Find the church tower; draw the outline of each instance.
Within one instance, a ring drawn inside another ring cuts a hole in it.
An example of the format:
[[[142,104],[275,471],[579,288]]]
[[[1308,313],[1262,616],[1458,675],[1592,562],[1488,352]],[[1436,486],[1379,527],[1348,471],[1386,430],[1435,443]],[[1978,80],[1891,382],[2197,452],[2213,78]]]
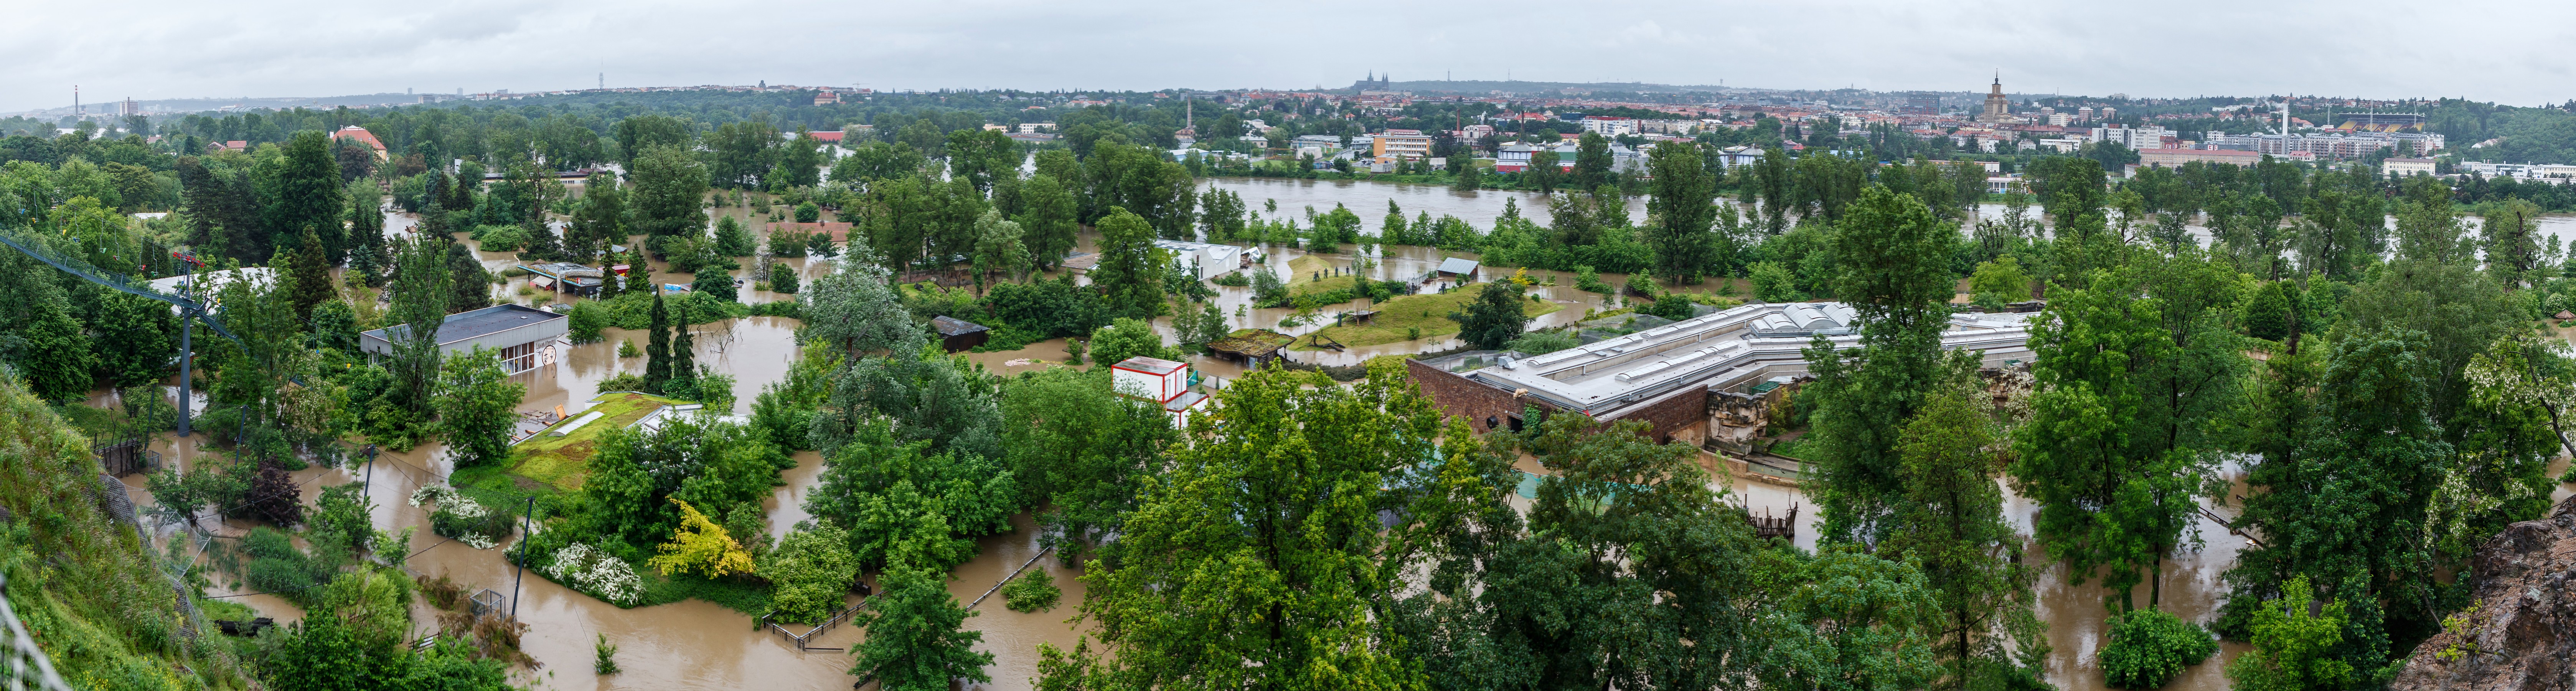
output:
[[[2013,121],[2010,111],[2010,103],[2000,84],[1999,71],[1985,100],[1983,112],[1976,120],[1985,123],[2008,123]]]

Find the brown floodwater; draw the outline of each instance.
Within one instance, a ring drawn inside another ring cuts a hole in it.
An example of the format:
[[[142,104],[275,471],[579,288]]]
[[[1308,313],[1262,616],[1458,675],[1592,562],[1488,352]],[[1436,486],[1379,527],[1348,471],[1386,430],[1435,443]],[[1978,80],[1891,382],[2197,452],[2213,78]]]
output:
[[[1033,517],[1023,513],[1012,518],[1013,532],[979,538],[977,557],[953,571],[948,590],[960,605],[971,603],[1025,565],[1028,570],[1044,570],[1063,593],[1058,605],[1050,611],[1023,613],[1006,608],[1000,593],[993,593],[972,610],[976,613],[964,622],[963,629],[982,632],[984,640],[974,649],[995,655],[994,663],[984,669],[992,679],[991,683],[966,685],[967,690],[1018,691],[1032,688],[1039,658],[1037,644],[1046,643],[1070,652],[1081,632],[1089,629],[1071,622],[1088,590],[1079,580],[1081,569],[1065,567],[1057,554],[1041,554]]]
[[[1489,231],[1509,200],[1515,203],[1524,217],[1545,225],[1550,219],[1544,197],[1534,192],[1490,190],[1459,192],[1442,185],[1365,181],[1333,181],[1227,177],[1206,179],[1204,188],[1230,190],[1243,198],[1250,209],[1261,211],[1265,199],[1278,202],[1277,214],[1263,214],[1263,218],[1292,218],[1304,223],[1304,207],[1313,206],[1317,213],[1329,212],[1337,203],[1347,207],[1362,218],[1366,227],[1377,228],[1391,200],[1400,206],[1408,220],[1425,211],[1436,218],[1447,214],[1468,221],[1481,231]],[[2540,230],[2560,245],[2576,235],[2576,214],[2547,214],[2539,220]],[[1974,229],[1976,219],[2001,219],[2005,205],[1990,202],[1978,204],[1976,216],[1963,223],[1963,231]],[[1646,196],[1629,199],[1629,217],[1638,224],[1646,221]],[[2195,217],[2186,227],[2191,236],[2205,244],[2210,236],[2203,218]],[[2037,220],[2043,212],[2035,202],[2028,213]],[[2466,232],[2477,232],[2478,220],[2470,217]],[[2393,227],[2394,216],[2387,221]]]
[[[412,490],[442,479],[452,467],[442,446],[432,443],[405,453],[383,452],[371,468],[311,468],[293,473],[309,503],[324,487],[366,481],[379,529],[415,529],[407,570],[416,575],[447,576],[475,591],[490,589],[507,596],[517,587],[517,617],[531,628],[522,640],[523,649],[543,665],[538,671],[518,670],[519,681],[557,689],[763,688],[840,686],[851,682],[846,656],[825,652],[799,652],[776,636],[751,631],[752,618],[699,600],[630,610],[620,609],[535,576],[520,578],[499,549],[479,550],[429,534],[426,512],[405,503]],[[284,622],[301,618],[302,610],[274,595],[247,593],[227,574],[214,574],[209,596],[226,596]],[[154,445],[172,465],[185,468],[212,454],[194,448],[208,437],[201,434],[173,445],[167,438]],[[592,673],[594,636],[603,634],[620,648],[617,659],[624,672],[602,678]],[[244,522],[206,519],[199,524],[219,536],[236,537],[249,530]],[[845,627],[817,638],[815,646],[846,646],[857,640],[857,630]],[[436,613],[419,603],[414,604],[415,635],[428,634]],[[139,476],[126,478],[130,491],[140,501],[150,500]],[[174,539],[181,526],[161,526],[160,538]]]
[[[2038,618],[2049,625],[2048,638],[2052,650],[2047,667],[2047,681],[2064,691],[2101,691],[2107,688],[2098,655],[2105,638],[2109,613],[2106,598],[2116,596],[2095,577],[2075,586],[2064,562],[2050,558],[2034,539],[2025,543],[2025,563],[2045,563],[2036,586]],[[2184,549],[2164,565],[2160,608],[2186,621],[2207,625],[2213,623],[2229,589],[2220,578],[2247,542],[2204,514],[2195,518],[2192,530],[2201,543]],[[2224,664],[2247,649],[2243,643],[2221,642],[2219,653],[2185,671],[2165,688],[2180,691],[2219,691],[2230,687],[2223,673]],[[2027,538],[2039,506],[2005,488],[2006,521]],[[2144,582],[2133,590],[2130,597],[2135,606],[2146,607],[2152,590]],[[2244,493],[2242,470],[2232,467],[2227,468],[2235,483],[2231,496]],[[2221,515],[2233,515],[2234,509],[2219,507]],[[2197,500],[2207,509],[2207,500]]]
[[[378,528],[415,528],[408,570],[509,594],[517,580],[518,616],[531,627],[522,644],[544,667],[521,681],[558,689],[837,687],[853,682],[844,652],[801,652],[775,635],[753,631],[751,617],[697,600],[628,611],[535,577],[520,579],[498,550],[479,550],[429,534],[426,512],[404,504],[412,491],[453,471],[443,445],[429,444],[405,453],[383,453],[370,468],[310,468],[294,473],[308,502],[326,486],[367,481]],[[1047,570],[1065,596],[1052,612],[1024,614],[1005,609],[998,594],[982,602],[965,625],[986,635],[978,649],[995,654],[991,683],[977,688],[1029,689],[1039,642],[1070,648],[1081,629],[1068,622],[1084,595],[1078,572],[1050,555],[1027,567]],[[2039,615],[2050,627],[2049,681],[2069,691],[2102,689],[2097,654],[2107,613],[2098,580],[2071,586],[2062,565],[2050,563],[2039,582]],[[736,413],[744,411],[763,384],[779,381],[798,356],[791,320],[755,316],[693,327],[698,361],[735,376]],[[643,334],[610,328],[603,342],[570,347],[552,366],[516,377],[529,387],[522,411],[573,409],[594,395],[597,382],[620,371],[641,371],[643,358],[616,358],[620,339],[643,340]],[[2166,565],[2163,605],[2188,620],[2209,622],[2226,591],[2218,578],[2245,542],[2204,517],[2197,525],[2203,544]],[[954,571],[948,588],[961,604],[971,602],[1038,553],[1030,516],[1013,518],[1014,532],[979,539],[979,556]],[[1819,517],[1797,488],[1733,477],[1730,498],[1757,513],[1799,509],[1798,545],[1812,549]],[[820,477],[820,456],[805,451],[767,503],[773,538],[807,517],[800,505]],[[1065,342],[1056,338],[1017,351],[970,354],[969,359],[1000,375],[1062,365]],[[247,592],[228,575],[216,574],[209,595],[224,595],[285,621],[301,617],[300,610],[276,595]],[[1559,288],[1537,290],[1566,308],[1541,320],[1544,325],[1571,322],[1588,309],[1607,308],[1605,297],[1570,290],[1572,275],[1557,274]],[[1434,248],[1395,247],[1378,257],[1381,278],[1414,277],[1444,256]],[[1233,307],[1249,301],[1248,289],[1217,287],[1219,304],[1234,325],[1274,327],[1287,310],[1249,310],[1235,319]],[[2170,689],[2224,689],[2220,668],[2243,647],[2227,643],[2219,656],[2192,668]],[[212,454],[197,447],[210,439],[202,433],[190,439],[154,442],[171,467],[189,468]],[[1340,365],[1383,352],[1417,352],[1455,346],[1421,342],[1340,354],[1296,352],[1298,360]],[[605,634],[624,672],[604,677],[591,673],[593,636]],[[2027,534],[2035,506],[2007,493],[2007,518]],[[817,638],[815,646],[849,647],[862,639],[858,629],[844,626]],[[832,270],[828,260],[785,259],[809,281]],[[249,529],[243,522],[206,519],[198,525],[218,535],[237,537]],[[1197,365],[1222,380],[1241,373],[1222,363],[1199,358]],[[1302,252],[1273,247],[1269,269],[1279,271]],[[139,505],[152,502],[139,474],[124,479]],[[517,260],[487,252],[479,257],[495,271]],[[389,233],[411,227],[407,214],[388,215]],[[745,288],[747,302],[789,298]],[[182,526],[158,525],[156,538],[174,539]],[[426,631],[431,613],[416,606],[416,626]],[[1433,188],[1414,192],[1423,199],[1455,194]],[[1322,256],[1335,266],[1349,266],[1348,254]],[[495,290],[512,298],[522,278]],[[2564,473],[2567,459],[2553,462],[2552,473]],[[2567,497],[2570,487],[2561,484],[2553,497]],[[2034,545],[2031,559],[2047,559]]]
[[[1311,206],[1317,214],[1330,212],[1337,204],[1347,207],[1364,221],[1366,227],[1375,228],[1387,212],[1388,201],[1396,202],[1409,222],[1427,211],[1432,217],[1454,216],[1473,224],[1479,231],[1490,230],[1505,208],[1507,199],[1518,208],[1522,216],[1543,224],[1551,220],[1545,197],[1535,192],[1491,190],[1455,191],[1444,185],[1348,180],[1333,181],[1272,178],[1225,177],[1205,179],[1204,188],[1230,191],[1241,197],[1250,211],[1259,212],[1263,219],[1294,219],[1305,226],[1305,208]],[[1629,218],[1641,222],[1645,216],[1645,197],[1628,199]],[[1264,211],[1266,202],[1276,202],[1276,213]]]

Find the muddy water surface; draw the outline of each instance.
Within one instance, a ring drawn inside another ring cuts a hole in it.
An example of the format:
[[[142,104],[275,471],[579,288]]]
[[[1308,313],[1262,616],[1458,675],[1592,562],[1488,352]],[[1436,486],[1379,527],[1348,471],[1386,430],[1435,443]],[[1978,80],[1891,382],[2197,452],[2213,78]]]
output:
[[[1317,214],[1330,212],[1337,204],[1348,208],[1373,229],[1384,216],[1390,199],[1399,205],[1409,221],[1426,212],[1434,218],[1453,215],[1474,225],[1480,230],[1489,230],[1505,210],[1507,200],[1516,205],[1523,217],[1545,224],[1550,218],[1545,197],[1534,192],[1487,190],[1455,192],[1444,185],[1381,182],[1360,180],[1333,181],[1227,177],[1206,179],[1203,189],[1229,190],[1242,198],[1250,210],[1262,212],[1266,202],[1276,201],[1277,212],[1260,214],[1264,219],[1296,219],[1303,227],[1306,207],[1312,206]],[[1645,199],[1641,197],[1629,200],[1629,217],[1642,220],[1645,214]]]
[[[961,606],[983,600],[972,608],[975,614],[967,619],[962,628],[983,633],[983,641],[974,649],[995,655],[994,663],[985,669],[992,683],[970,685],[966,688],[1012,691],[1032,688],[1039,658],[1036,645],[1046,643],[1069,652],[1081,630],[1067,620],[1075,616],[1086,591],[1078,568],[1065,567],[1059,554],[1041,554],[1034,521],[1028,513],[1012,517],[1013,532],[979,538],[977,558],[953,570],[948,590]],[[1058,605],[1050,611],[1023,613],[1005,608],[1003,595],[991,591],[1018,569],[1044,570],[1063,593]]]
[[[837,688],[851,682],[846,656],[825,652],[799,652],[778,637],[753,632],[751,617],[698,600],[631,610],[616,608],[532,574],[523,577],[503,558],[502,549],[480,550],[430,534],[425,511],[404,504],[412,490],[439,481],[452,469],[443,447],[433,444],[405,453],[382,453],[371,466],[343,469],[310,468],[294,473],[309,503],[324,487],[365,481],[376,507],[374,517],[379,529],[415,529],[407,570],[416,575],[447,576],[475,591],[490,589],[507,596],[517,591],[516,614],[529,627],[522,648],[544,666],[521,681],[556,689],[773,688]],[[233,598],[285,623],[302,617],[301,610],[277,596],[253,593]],[[154,447],[182,469],[214,455],[195,448],[205,434],[174,444],[165,439]],[[620,648],[617,659],[624,672],[604,677],[592,673],[594,636],[601,635]],[[226,542],[248,531],[245,524],[207,519],[198,524]],[[813,645],[844,647],[858,640],[857,630],[844,627],[816,639]],[[243,595],[230,576],[216,575],[212,596]],[[415,631],[426,634],[436,614],[424,605],[414,606]],[[150,500],[138,477],[128,478],[129,489],[141,502]],[[176,538],[181,526],[162,526],[162,539]],[[790,472],[811,477],[806,467]]]
[[[453,470],[444,448],[434,444],[403,453],[383,453],[372,466],[340,469],[312,468],[294,473],[309,501],[328,486],[366,481],[379,528],[416,530],[408,570],[510,594],[515,590],[519,618],[531,626],[523,647],[545,666],[530,681],[547,688],[838,688],[851,682],[846,653],[799,652],[776,636],[754,632],[749,616],[697,601],[630,610],[616,608],[538,577],[521,578],[497,550],[478,550],[428,534],[425,511],[404,504],[411,492]],[[978,558],[956,570],[948,588],[961,604],[972,602],[1021,566],[1047,571],[1066,595],[1055,611],[1027,614],[1009,611],[996,594],[977,605],[966,626],[986,635],[978,649],[995,654],[990,689],[1028,689],[1039,642],[1070,648],[1079,629],[1068,622],[1084,595],[1078,572],[1051,555],[1040,560],[1029,516],[1014,517],[1015,532],[981,538]],[[2049,681],[2071,691],[2101,689],[2097,654],[2106,613],[2098,579],[2074,586],[2061,566],[2050,566],[2039,583],[2040,617],[2051,625]],[[745,411],[762,384],[780,380],[797,355],[791,321],[757,316],[694,327],[698,360],[736,376],[736,412]],[[610,329],[604,342],[570,347],[552,367],[518,377],[530,388],[522,411],[574,409],[594,395],[597,382],[621,371],[640,371],[643,359],[614,356],[621,339],[645,340],[641,333]],[[2197,526],[2204,543],[2166,566],[2162,605],[2188,620],[2209,622],[2225,593],[2218,577],[2244,543],[2204,517]],[[1799,509],[1798,545],[1813,548],[1818,515],[1798,489],[1737,477],[1730,497],[1758,513]],[[804,452],[767,503],[774,537],[807,518],[800,505],[819,477],[820,457]],[[969,355],[988,371],[1004,374],[1060,365],[1066,356],[1063,340],[1052,340],[1018,351]],[[1435,249],[1399,247],[1383,252],[1371,273],[1384,280],[1416,277],[1444,255]],[[1611,305],[1606,297],[1570,290],[1571,276],[1558,274],[1559,287],[1537,289],[1565,307],[1542,322],[1563,323]],[[1274,327],[1287,310],[1233,310],[1249,300],[1249,290],[1218,287],[1218,303],[1235,325]],[[212,594],[227,596],[289,622],[302,614],[281,597],[238,590],[230,577],[218,576]],[[2241,647],[2229,643],[2221,655],[2191,669],[2171,689],[2214,690],[2226,686],[2219,670]],[[1339,365],[1381,352],[1435,351],[1455,344],[1421,343],[1342,353],[1297,352],[1298,360]],[[203,436],[155,444],[170,465],[184,469],[209,458],[197,448]],[[603,633],[616,646],[623,673],[602,678],[591,673],[592,643]],[[2008,495],[2007,517],[2026,533],[2036,506]],[[860,639],[858,630],[844,626],[813,641],[816,646],[848,647]],[[809,281],[831,271],[826,260],[785,260]],[[248,526],[210,520],[198,524],[209,533],[238,538]],[[1259,268],[1281,272],[1301,252],[1274,247],[1272,263]],[[151,502],[140,475],[125,478],[139,504]],[[1238,371],[1204,360],[1199,365],[1220,378],[1240,375]],[[504,254],[480,256],[494,270],[517,262]],[[788,298],[745,288],[747,302]],[[1415,190],[1426,208],[1446,189]],[[496,288],[496,294],[513,297],[522,279]],[[1351,265],[1351,256],[1322,255],[1337,268]],[[157,531],[166,540],[183,527],[163,524]],[[389,218],[389,229],[407,228],[410,223]],[[2034,545],[2032,559],[2047,559]],[[428,612],[415,616],[426,628]],[[2552,470],[2565,472],[2564,458]]]

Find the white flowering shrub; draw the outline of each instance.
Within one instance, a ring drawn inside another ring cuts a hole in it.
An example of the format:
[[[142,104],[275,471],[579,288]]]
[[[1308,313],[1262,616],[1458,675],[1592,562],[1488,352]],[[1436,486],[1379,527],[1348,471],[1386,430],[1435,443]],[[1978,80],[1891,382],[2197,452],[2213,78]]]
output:
[[[480,549],[490,549],[511,531],[511,518],[508,514],[495,512],[450,486],[429,485],[416,490],[408,499],[409,505],[416,507],[433,503],[437,508],[431,515],[431,526],[434,533]]]
[[[643,585],[641,579],[630,564],[607,553],[577,541],[556,551],[553,558],[541,570],[551,579],[609,602],[623,606],[632,606],[639,601]]]

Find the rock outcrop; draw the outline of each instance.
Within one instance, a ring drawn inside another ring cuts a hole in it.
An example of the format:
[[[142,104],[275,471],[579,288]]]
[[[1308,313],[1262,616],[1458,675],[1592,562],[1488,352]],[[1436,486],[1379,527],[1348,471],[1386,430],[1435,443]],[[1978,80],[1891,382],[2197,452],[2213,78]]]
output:
[[[2473,559],[2478,607],[2465,614],[2465,625],[2436,635],[2419,646],[2390,686],[2394,691],[2576,691],[2576,497],[2557,504],[2544,519],[2513,524],[2479,548]]]

